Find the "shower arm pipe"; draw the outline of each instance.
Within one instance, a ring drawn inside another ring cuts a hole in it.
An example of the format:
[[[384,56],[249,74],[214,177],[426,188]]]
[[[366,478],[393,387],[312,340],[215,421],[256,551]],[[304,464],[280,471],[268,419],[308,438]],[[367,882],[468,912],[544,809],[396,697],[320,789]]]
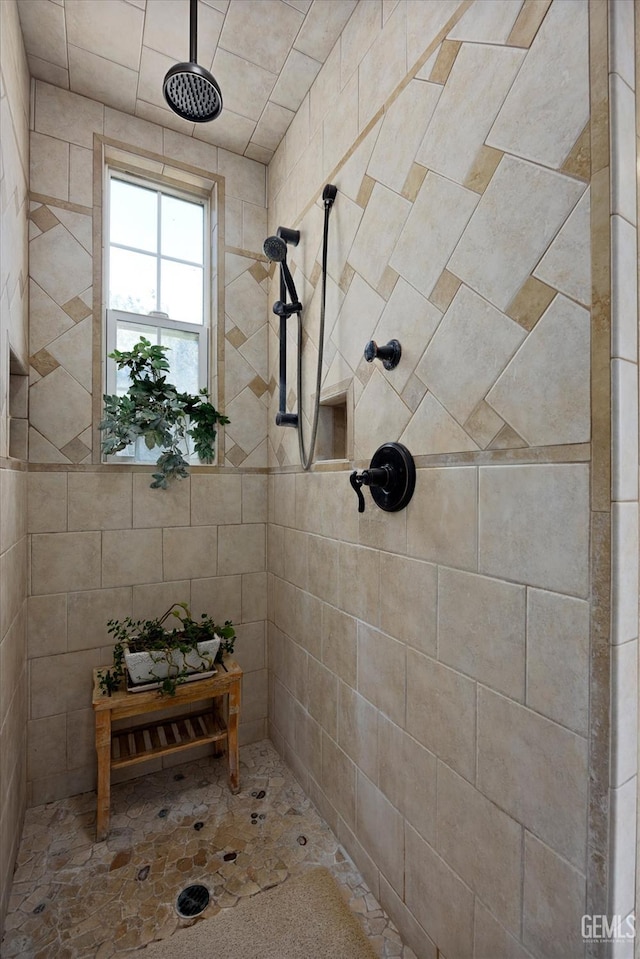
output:
[[[198,0],[190,0],[190,46],[189,59],[191,63],[197,63],[197,14]]]

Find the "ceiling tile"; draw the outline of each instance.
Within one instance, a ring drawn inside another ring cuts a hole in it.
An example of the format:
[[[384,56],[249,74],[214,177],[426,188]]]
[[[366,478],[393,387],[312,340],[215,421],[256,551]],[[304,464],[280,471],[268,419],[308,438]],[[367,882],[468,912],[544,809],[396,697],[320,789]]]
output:
[[[18,11],[25,42],[25,46],[28,54],[66,68],[67,64],[66,34],[65,27],[64,8],[47,0],[22,0],[18,5]]]
[[[273,156],[274,151],[256,144],[252,140],[244,151],[244,155],[249,158],[261,163],[267,166]]]
[[[144,12],[122,0],[113,0],[109,3],[101,2],[97,3],[93,0],[66,0],[65,11],[68,43],[132,69],[137,70],[140,58]]]
[[[177,62],[189,61],[190,7],[188,0],[149,0],[146,12],[143,42],[145,46],[171,57]],[[197,35],[197,62],[209,70],[212,62],[224,20],[223,14],[203,3],[198,3]]]
[[[195,125],[194,137],[222,147],[233,152],[242,154],[248,145],[256,125],[254,121],[224,109],[221,115],[212,123]]]
[[[71,89],[75,92],[81,92],[98,101],[129,113],[133,113],[135,106],[137,72],[121,65],[69,44],[69,69]]]
[[[283,0],[291,6],[305,14],[308,12],[311,6],[312,0]]]
[[[356,0],[335,0],[329,5],[323,0],[315,0],[295,41],[295,48],[313,58],[324,62],[329,54],[356,6]]]
[[[167,108],[163,108],[155,104],[151,104],[141,99],[136,99],[135,116],[147,120],[192,137],[195,124],[184,120]]]
[[[271,73],[256,65],[219,47],[213,63],[213,74],[221,89],[224,108],[256,121],[260,118],[277,78],[276,73]]]
[[[316,77],[321,67],[321,63],[295,49],[292,49],[271,95],[271,99],[276,103],[293,111],[297,110]]]
[[[67,89],[69,88],[69,70],[35,56],[28,56],[29,73],[37,79],[43,80],[51,84]]]
[[[273,72],[278,72],[282,69],[289,51],[299,31],[305,16],[299,11],[280,0],[243,0],[243,2],[230,5],[220,39],[221,47]]]
[[[202,0],[202,2],[224,14],[226,13],[229,5],[229,0]]]
[[[164,78],[167,72],[175,63],[175,59],[150,49],[143,45],[137,92],[137,98],[166,109],[167,105],[162,92]]]
[[[84,112],[90,103],[96,111],[103,103],[129,115],[148,120],[206,143],[215,144],[263,164],[268,163],[295,114],[318,75],[332,47],[336,54],[332,68],[339,81],[340,49],[334,44],[357,4],[355,0],[199,0],[197,63],[214,74],[221,87],[224,109],[213,125],[187,123],[170,111],[162,93],[164,78],[171,66],[189,59],[190,0],[17,0],[31,75],[42,82],[42,90],[71,90],[87,99],[82,101]],[[73,113],[48,117],[42,93],[39,114],[43,133],[59,122],[66,131],[70,122],[78,126]],[[325,83],[319,95],[326,104],[332,101]],[[76,133],[72,141],[88,146]]]
[[[279,143],[294,117],[294,113],[276,104],[268,102],[259,121],[252,138],[253,142],[274,151]]]

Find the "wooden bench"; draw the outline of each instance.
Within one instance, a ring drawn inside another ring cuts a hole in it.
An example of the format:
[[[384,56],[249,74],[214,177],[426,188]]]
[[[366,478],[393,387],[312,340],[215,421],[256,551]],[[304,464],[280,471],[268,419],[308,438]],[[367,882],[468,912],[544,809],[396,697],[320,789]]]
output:
[[[157,690],[130,692],[123,688],[108,696],[99,688],[99,675],[110,667],[99,667],[93,671],[93,701],[98,768],[97,779],[97,842],[105,839],[109,832],[111,771],[206,743],[216,744],[221,749],[226,746],[230,790],[233,794],[239,792],[238,725],[241,697],[242,670],[234,660],[225,657],[224,668],[218,665],[218,671],[214,676],[178,685],[175,696],[161,696]],[[201,709],[139,725],[114,730],[111,725],[117,720],[137,718],[176,706],[187,706],[207,700],[214,701]]]

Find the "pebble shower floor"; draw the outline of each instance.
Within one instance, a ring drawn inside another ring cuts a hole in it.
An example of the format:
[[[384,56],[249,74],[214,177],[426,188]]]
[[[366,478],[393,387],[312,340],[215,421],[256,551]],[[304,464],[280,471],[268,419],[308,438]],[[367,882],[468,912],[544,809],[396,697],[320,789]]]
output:
[[[178,893],[191,883],[203,883],[211,892],[211,901],[199,918],[210,918],[220,911],[319,864],[329,868],[381,959],[415,959],[330,830],[268,740],[240,749],[241,793],[233,797],[227,787],[226,760],[209,758],[161,771],[112,787],[111,828],[107,841],[95,843],[95,793],[88,793],[27,810],[0,954],[1,959],[109,959],[113,956],[131,955],[151,941],[180,934],[180,928],[194,922],[179,918],[175,909]]]

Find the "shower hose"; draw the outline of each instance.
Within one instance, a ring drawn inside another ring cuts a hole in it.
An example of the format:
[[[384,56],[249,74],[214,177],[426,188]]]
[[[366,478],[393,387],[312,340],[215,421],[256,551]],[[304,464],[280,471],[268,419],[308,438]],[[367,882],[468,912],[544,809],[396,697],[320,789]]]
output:
[[[300,459],[304,470],[308,471],[313,461],[318,426],[323,357],[326,303],[328,228],[330,211],[334,200],[325,199],[324,204],[323,250],[322,254],[321,293],[318,354],[315,399],[308,455],[306,452],[303,432],[302,389],[302,341],[303,337],[302,320],[302,314],[298,312],[298,353],[297,376],[298,412],[298,436]]]

